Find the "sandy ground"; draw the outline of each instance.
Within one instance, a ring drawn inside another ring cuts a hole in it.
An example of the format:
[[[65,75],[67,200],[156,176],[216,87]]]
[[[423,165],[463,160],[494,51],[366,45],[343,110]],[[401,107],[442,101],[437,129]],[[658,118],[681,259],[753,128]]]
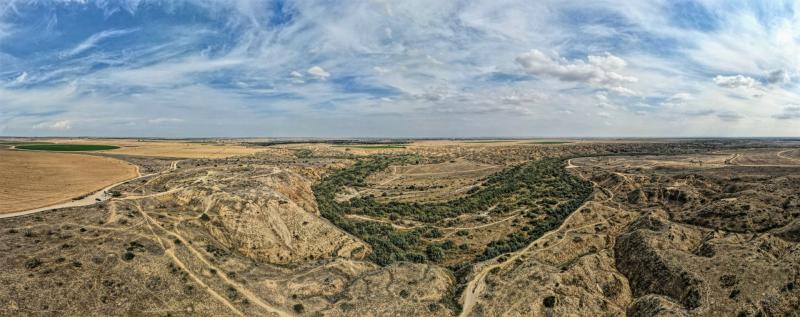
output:
[[[104,152],[116,154],[121,154],[139,156],[162,157],[189,158],[222,158],[252,154],[264,150],[264,149],[253,147],[246,147],[235,144],[225,143],[210,143],[175,141],[155,141],[151,140],[141,141],[130,139],[57,139],[44,141],[56,143],[87,144],[103,144],[120,146],[122,148]]]
[[[137,168],[133,165],[116,159],[77,154],[0,150],[0,214],[47,206],[71,200],[86,194],[91,193],[113,184],[138,176]]]

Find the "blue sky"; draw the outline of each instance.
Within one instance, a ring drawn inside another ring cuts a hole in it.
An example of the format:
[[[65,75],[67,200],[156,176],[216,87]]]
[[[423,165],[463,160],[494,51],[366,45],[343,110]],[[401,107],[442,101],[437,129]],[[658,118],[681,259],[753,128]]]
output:
[[[332,137],[371,136],[426,137],[515,136],[800,136],[800,15],[797,1],[537,1],[519,0],[453,1],[292,1],[132,0],[126,1],[8,0],[0,2],[0,135],[41,136],[138,136],[161,137],[255,136],[309,136]]]

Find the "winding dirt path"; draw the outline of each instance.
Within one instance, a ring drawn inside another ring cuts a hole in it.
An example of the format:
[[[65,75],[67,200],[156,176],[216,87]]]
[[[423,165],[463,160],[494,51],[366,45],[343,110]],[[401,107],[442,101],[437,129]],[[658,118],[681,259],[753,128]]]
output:
[[[798,165],[794,164],[745,164],[737,163],[736,161],[744,156],[738,153],[735,153],[729,158],[725,160],[725,164],[746,167],[795,167]],[[800,149],[791,149],[787,150],[780,151],[774,154],[779,158],[797,162],[800,162],[800,158],[795,158],[790,156],[786,156],[785,153],[796,151],[800,151]]]
[[[174,253],[174,249],[167,246],[161,238],[155,231],[153,228],[154,225],[160,228],[157,224],[141,206],[138,202],[136,205],[137,210],[141,213],[145,220],[147,226],[154,239],[156,240],[164,251],[180,269],[182,269],[193,280],[215,299],[228,308],[237,315],[244,316],[244,314],[239,310],[227,299],[210,287],[187,267]]]
[[[800,149],[788,149],[790,150],[786,150],[778,152],[776,155],[780,158],[786,159],[794,161],[800,161],[800,158],[788,156],[784,155],[784,153],[791,152],[800,152]]]
[[[243,316],[245,315],[236,308],[230,300],[221,295],[207,284],[198,276],[189,269],[178,257],[174,251],[177,245],[171,246],[164,243],[160,235],[155,232],[154,227],[163,232],[169,237],[173,237],[181,241],[181,246],[187,248],[194,258],[206,268],[215,272],[215,276],[219,278],[227,285],[231,287],[244,296],[247,300],[275,316],[288,317],[292,315],[263,301],[260,297],[256,295],[249,289],[227,277],[223,272],[223,270],[209,262],[201,252],[194,248],[188,239],[175,230],[170,230],[158,225],[156,221],[137,202],[136,207],[146,220],[151,233],[172,260],[211,295],[238,315]]]

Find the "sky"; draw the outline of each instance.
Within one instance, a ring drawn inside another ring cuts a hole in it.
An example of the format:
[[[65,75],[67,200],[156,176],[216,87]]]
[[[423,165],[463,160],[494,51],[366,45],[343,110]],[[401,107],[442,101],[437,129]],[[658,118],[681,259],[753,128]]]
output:
[[[688,137],[800,136],[800,1],[661,1],[481,0],[463,1],[431,0],[269,1],[226,0],[0,0],[0,136],[243,137]]]

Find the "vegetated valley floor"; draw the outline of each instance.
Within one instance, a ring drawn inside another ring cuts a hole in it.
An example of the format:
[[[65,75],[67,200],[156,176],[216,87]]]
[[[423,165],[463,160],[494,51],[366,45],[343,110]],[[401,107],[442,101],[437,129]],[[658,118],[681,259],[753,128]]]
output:
[[[343,147],[332,144],[224,145],[244,149],[247,155],[224,157],[196,152],[191,157],[143,156],[112,151],[91,157],[110,156],[138,166],[143,177],[115,186],[113,198],[93,205],[53,210],[0,220],[0,315],[54,315],[375,316],[398,315],[437,316],[598,316],[641,316],[792,315],[800,309],[800,248],[800,149],[796,141],[728,140],[660,140],[614,142],[561,140],[554,142],[516,140],[512,142],[407,142],[400,146]],[[117,143],[132,147],[144,142],[117,139]],[[169,153],[166,143],[158,145],[159,153]]]

